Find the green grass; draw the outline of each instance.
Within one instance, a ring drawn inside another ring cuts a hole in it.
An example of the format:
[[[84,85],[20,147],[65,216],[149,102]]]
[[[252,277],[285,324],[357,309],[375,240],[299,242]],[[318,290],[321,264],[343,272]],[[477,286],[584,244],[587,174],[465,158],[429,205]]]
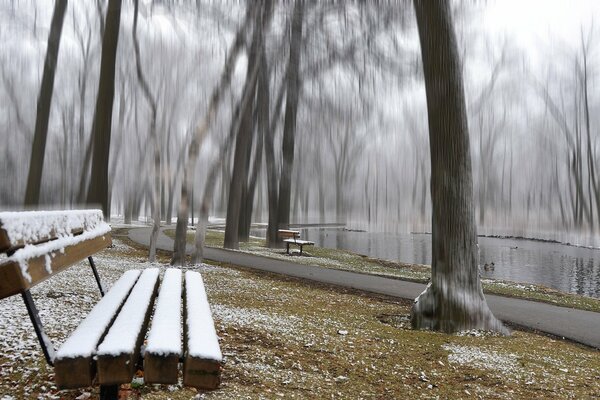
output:
[[[430,266],[426,265],[403,263],[373,258],[343,250],[324,248],[315,246],[305,247],[304,256],[295,256],[291,257],[285,254],[285,250],[266,248],[264,239],[252,238],[247,242],[240,243],[240,250],[267,257],[278,259],[292,260],[299,263],[349,271],[382,276],[424,283],[428,281],[431,273]],[[485,293],[525,299],[544,302],[560,306],[591,311],[600,312],[600,300],[594,298],[561,292],[557,290],[538,285],[486,279],[482,281]],[[222,231],[208,230],[206,236],[206,245],[213,247],[222,247],[224,235]],[[194,233],[189,231],[187,237],[188,243],[193,243]],[[166,235],[174,238],[175,234],[174,230],[165,230]]]

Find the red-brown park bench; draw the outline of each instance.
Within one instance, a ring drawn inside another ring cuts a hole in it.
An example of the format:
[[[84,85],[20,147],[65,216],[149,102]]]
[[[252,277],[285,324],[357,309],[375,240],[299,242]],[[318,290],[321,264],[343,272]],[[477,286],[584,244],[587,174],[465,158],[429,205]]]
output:
[[[161,280],[158,268],[126,271],[105,294],[92,255],[111,245],[110,226],[104,222],[102,212],[97,210],[61,211],[0,212],[0,252],[7,255],[0,259],[0,299],[20,294],[25,302],[34,330],[48,364],[54,367],[56,384],[61,389],[74,389],[100,384],[100,399],[117,399],[119,385],[131,382],[137,368],[143,368],[145,383],[173,384],[178,382],[180,362],[182,365],[184,385],[206,390],[219,388],[222,358],[202,278],[198,272],[189,271],[184,274],[178,269],[167,269]],[[76,329],[56,351],[45,331],[29,289],[54,276],[85,258],[88,259],[102,297]]]
[[[288,255],[290,254],[289,249],[291,244],[297,245],[300,250],[300,254],[302,256],[303,246],[310,245],[314,245],[314,242],[300,239],[300,231],[292,230],[278,229],[278,235],[282,238],[284,243],[286,243],[286,252]]]

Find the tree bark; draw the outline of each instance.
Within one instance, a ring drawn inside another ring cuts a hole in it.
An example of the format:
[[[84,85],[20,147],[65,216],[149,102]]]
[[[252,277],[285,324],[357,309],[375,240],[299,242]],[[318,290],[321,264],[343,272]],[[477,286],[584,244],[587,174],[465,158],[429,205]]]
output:
[[[151,111],[150,130],[150,136],[153,143],[154,165],[154,182],[151,201],[152,209],[153,229],[150,237],[149,250],[149,262],[156,262],[156,246],[160,225],[160,173],[161,157],[159,145],[158,134],[156,127],[157,113],[157,104],[156,97],[152,94],[148,83],[142,69],[141,58],[139,44],[137,37],[137,26],[139,6],[139,0],[134,0],[134,16],[132,32],[135,56],[137,77],[143,93],[150,106]]]
[[[114,95],[115,73],[116,57],[120,26],[121,0],[109,0],[107,11],[102,47],[99,85],[92,131],[93,149],[93,157],[91,175],[87,197],[87,204],[100,204],[106,219],[110,220],[110,214],[108,194],[108,172]]]
[[[242,118],[236,142],[234,157],[234,167],[230,185],[226,219],[224,243],[224,248],[239,249],[239,223],[244,191],[247,190],[248,178],[249,148],[252,144],[251,135],[253,131],[252,112],[260,66],[260,53],[264,44],[264,35],[272,14],[272,9],[270,1],[260,2],[260,12],[256,17],[251,48],[248,59],[247,76],[243,94],[244,99],[241,108]]]
[[[278,191],[278,175],[277,166],[275,162],[274,139],[278,118],[282,107],[286,86],[284,81],[280,86],[279,92],[274,109],[273,117],[271,118],[268,131],[264,138],[264,147],[266,167],[267,179],[268,205],[268,224],[266,236],[266,243],[268,247],[278,247],[278,237],[277,232],[278,228],[277,215]],[[267,76],[267,70],[263,73]],[[268,76],[261,79],[268,79]]]
[[[61,35],[67,4],[67,0],[56,0],[50,29],[40,91],[37,104],[37,112],[34,137],[33,142],[28,177],[24,202],[26,206],[37,206],[39,202],[40,191],[50,113],[56,69],[60,44]]]
[[[461,68],[449,2],[442,0],[414,0],[424,72],[428,114],[431,161],[432,233],[432,279],[425,291],[416,299],[411,312],[412,327],[418,329],[428,329],[453,332],[471,329],[485,329],[508,333],[507,329],[493,315],[487,305],[480,282],[478,267],[478,248],[473,203],[473,187],[467,118]]]
[[[290,41],[290,56],[287,70],[286,81],[287,86],[286,105],[282,150],[283,160],[280,180],[279,184],[277,214],[278,229],[289,229],[291,190],[291,177],[293,168],[295,136],[297,112],[300,94],[300,62],[302,39],[302,28],[304,16],[304,1],[297,1],[295,4],[292,19],[292,31]]]
[[[244,22],[236,34],[232,47],[229,52],[219,81],[212,94],[207,111],[202,121],[196,130],[188,149],[188,156],[184,170],[184,178],[182,182],[180,204],[176,228],[173,257],[171,261],[171,265],[184,265],[185,261],[186,234],[189,212],[189,206],[188,195],[191,191],[194,180],[195,167],[201,146],[207,134],[209,129],[217,115],[221,99],[226,89],[230,85],[234,67],[236,63],[239,53],[243,47],[246,30],[253,14],[251,7],[248,6]]]

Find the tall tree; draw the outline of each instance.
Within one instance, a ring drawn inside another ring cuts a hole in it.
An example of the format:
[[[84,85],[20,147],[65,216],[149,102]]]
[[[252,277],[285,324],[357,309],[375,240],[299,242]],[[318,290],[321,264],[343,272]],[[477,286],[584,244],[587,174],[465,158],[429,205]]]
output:
[[[239,248],[239,227],[242,204],[248,188],[248,175],[252,137],[254,131],[253,114],[253,108],[260,66],[260,54],[264,45],[265,31],[270,21],[272,13],[271,0],[258,2],[260,11],[256,17],[248,61],[246,81],[243,92],[244,100],[241,104],[241,113],[242,117],[237,136],[234,157],[234,166],[230,186],[224,240],[224,247],[234,249]]]
[[[418,329],[429,329],[452,332],[470,329],[485,329],[508,332],[501,322],[495,318],[487,305],[479,278],[477,238],[473,202],[473,187],[467,118],[463,83],[457,43],[453,25],[449,0],[414,0],[420,43],[425,82],[428,114],[431,162],[432,237],[432,280],[424,292],[416,299],[411,312],[412,326]]]
[[[28,177],[24,204],[30,206],[36,206],[39,202],[40,190],[43,167],[49,120],[55,77],[56,67],[58,60],[60,41],[65,14],[67,6],[67,0],[57,0],[55,3],[48,40],[47,48],[42,79],[37,105],[37,114],[31,155],[30,160]]]
[[[140,50],[139,43],[137,36],[137,27],[139,8],[139,0],[134,0],[134,15],[132,33],[136,64],[136,71],[139,84],[151,110],[150,131],[150,136],[153,143],[154,165],[154,183],[152,193],[152,211],[153,227],[150,240],[149,253],[149,261],[152,262],[156,261],[156,246],[160,225],[160,206],[159,202],[160,184],[160,171],[161,157],[157,130],[156,126],[157,112],[157,105],[156,96],[152,94],[150,87],[142,69]]]
[[[116,56],[119,35],[121,8],[121,0],[109,0],[107,10],[102,46],[99,84],[94,118],[92,130],[93,150],[93,157],[91,175],[87,197],[87,204],[100,204],[106,218],[110,218],[108,191],[108,180],[109,160],[114,92]]]
[[[190,206],[188,197],[192,190],[195,169],[201,146],[210,128],[217,116],[219,109],[221,100],[226,90],[230,85],[233,72],[238,57],[243,47],[246,33],[255,10],[248,4],[244,21],[237,31],[234,41],[228,53],[220,79],[213,91],[210,100],[206,113],[202,121],[195,131],[188,149],[187,159],[184,170],[181,191],[180,203],[176,227],[176,237],[174,243],[174,249],[171,264],[176,265],[183,265],[185,261],[186,233]]]
[[[282,150],[283,160],[279,184],[277,212],[278,225],[278,229],[285,229],[289,228],[289,221],[291,193],[291,177],[293,168],[295,137],[297,113],[301,87],[300,78],[300,61],[302,42],[302,30],[304,15],[304,1],[300,0],[295,2],[292,20],[292,30],[290,40],[290,56],[286,74],[286,79],[287,91]]]

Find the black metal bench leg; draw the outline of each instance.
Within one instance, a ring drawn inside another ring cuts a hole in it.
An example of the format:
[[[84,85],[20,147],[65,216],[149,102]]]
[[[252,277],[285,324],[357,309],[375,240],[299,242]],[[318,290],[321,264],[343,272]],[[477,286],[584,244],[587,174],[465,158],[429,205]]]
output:
[[[36,334],[42,348],[43,353],[48,365],[53,366],[53,362],[55,355],[55,350],[51,341],[44,331],[39,314],[29,290],[27,290],[21,293]]]
[[[103,297],[105,293],[102,285],[94,262],[92,257],[90,256],[89,255],[88,260],[89,262],[93,272],[95,279],[97,283],[102,297]]]
[[[118,400],[119,385],[101,385],[100,388],[100,400]]]
[[[289,256],[290,253],[289,252],[289,243],[286,243],[286,252]]]

